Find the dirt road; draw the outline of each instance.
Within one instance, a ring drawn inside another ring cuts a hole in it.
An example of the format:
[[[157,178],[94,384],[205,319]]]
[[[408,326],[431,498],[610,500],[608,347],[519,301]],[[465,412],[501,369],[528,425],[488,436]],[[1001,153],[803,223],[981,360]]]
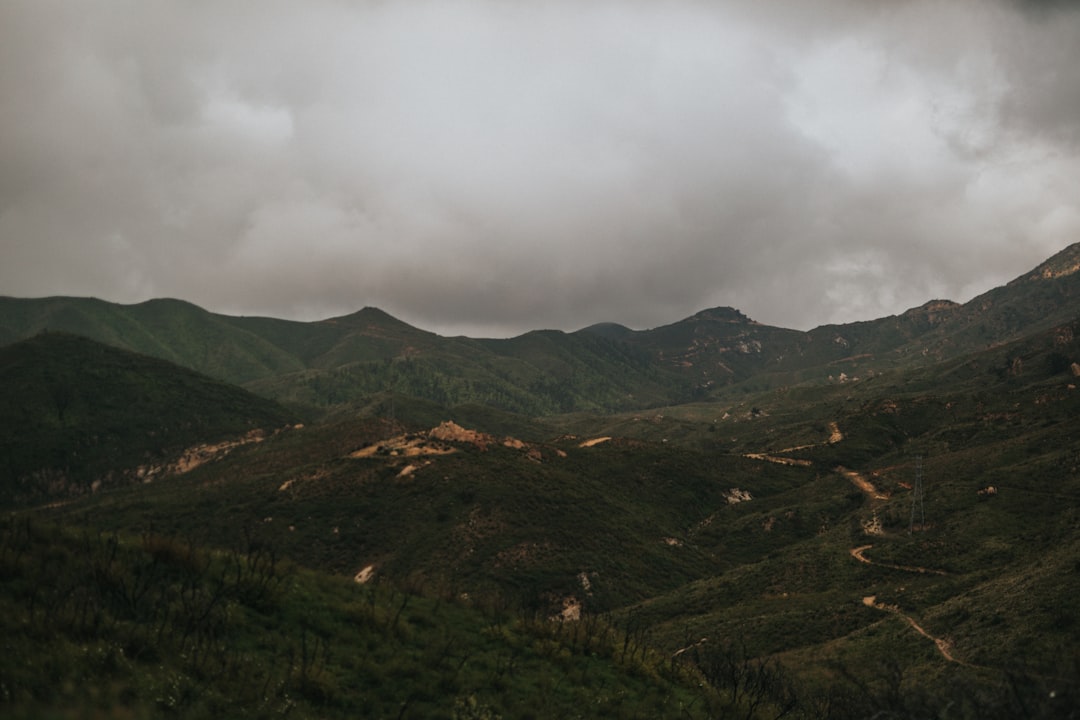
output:
[[[869,497],[876,500],[886,500],[889,496],[881,492],[868,480],[860,472],[840,466],[836,470],[851,482]]]
[[[871,560],[865,556],[865,552],[874,546],[871,544],[853,548],[849,551],[852,557],[861,562],[866,564],[909,572],[923,574],[948,575],[947,571],[916,566],[910,566],[887,563],[879,563]]]
[[[968,665],[957,659],[951,652],[951,643],[946,639],[935,637],[929,633],[911,617],[903,612],[899,607],[895,605],[877,602],[876,596],[867,596],[863,598],[863,605],[894,614],[902,618],[917,632],[924,637],[934,642],[941,655],[948,661],[963,665]]]
[[[931,635],[913,618],[905,613],[896,605],[877,602],[876,596],[865,596],[862,604],[878,610],[891,613],[905,620],[911,628],[924,637],[934,642],[938,651],[945,660],[966,666],[969,664],[957,659],[951,652],[951,644],[948,640]],[[912,573],[946,576],[948,573],[942,570],[913,566],[875,562],[866,556],[866,552],[872,548],[872,543],[850,549],[849,554],[861,563]],[[839,465],[835,470],[851,482],[872,501],[883,501],[889,499],[889,495],[876,488],[872,482],[859,472]],[[750,453],[744,457],[776,463],[805,466],[812,463],[807,460],[802,460],[766,453]],[[825,444],[834,444],[840,442],[845,438],[834,421],[829,427],[830,436]],[[818,445],[805,445],[785,449],[775,452],[784,453],[815,447]]]

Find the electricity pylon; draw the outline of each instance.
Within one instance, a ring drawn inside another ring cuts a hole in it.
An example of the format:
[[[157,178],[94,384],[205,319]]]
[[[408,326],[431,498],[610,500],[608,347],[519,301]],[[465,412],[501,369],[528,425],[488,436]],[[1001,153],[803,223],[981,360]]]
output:
[[[913,534],[917,514],[919,518],[919,525],[920,529],[925,528],[924,495],[922,460],[922,454],[916,456],[916,470],[915,479],[913,487],[911,512],[909,527],[909,535]]]

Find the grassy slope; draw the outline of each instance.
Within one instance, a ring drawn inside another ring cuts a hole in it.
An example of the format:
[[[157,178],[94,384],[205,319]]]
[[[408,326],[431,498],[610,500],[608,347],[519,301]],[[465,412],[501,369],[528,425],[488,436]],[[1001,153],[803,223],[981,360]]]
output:
[[[669,402],[681,396],[683,382],[650,365],[647,358],[623,345],[587,335],[546,333],[505,342],[442,337],[412,327],[372,307],[347,316],[310,323],[218,315],[177,300],[155,300],[128,307],[80,297],[31,300],[0,297],[0,344],[15,342],[47,329],[79,334],[113,346],[162,358],[282,401],[324,407],[358,402],[373,394],[389,391],[412,395],[446,405],[481,402],[512,411],[538,415],[574,408],[599,410]]]
[[[691,399],[720,399],[808,382],[823,383],[831,376],[868,377],[893,368],[910,368],[959,356],[1075,318],[1080,297],[1080,275],[1070,272],[1080,255],[1080,244],[1067,249],[1023,277],[960,306],[936,301],[898,316],[801,332],[759,325],[732,309],[716,308],[653,330],[639,331],[600,326],[573,333],[538,331],[508,340],[445,338],[410,326],[374,308],[314,323],[217,315],[177,300],[157,300],[126,306],[79,298],[0,299],[0,343],[9,343],[48,328],[82,334],[119,347],[161,357],[280,400],[323,407],[354,403],[379,392],[402,392],[446,405],[480,402],[523,414],[542,415],[574,411],[615,411],[685,402]]]
[[[650,622],[660,643],[674,648],[695,637],[744,638],[754,653],[775,655],[820,677],[838,678],[837,664],[884,677],[886,658],[907,674],[905,682],[935,687],[946,697],[941,683],[974,685],[1008,695],[1008,688],[1065,687],[1077,691],[1073,652],[1080,639],[1076,623],[1080,570],[1075,561],[1080,545],[1080,451],[1074,434],[1080,399],[1066,359],[1080,356],[1070,325],[1026,340],[912,373],[890,373],[867,382],[756,398],[764,413],[756,417],[732,416],[718,428],[744,451],[770,444],[773,452],[809,441],[820,428],[820,408],[831,407],[845,440],[779,454],[814,461],[815,481],[760,503],[747,503],[739,521],[713,530],[702,540],[723,548],[762,547],[775,543],[777,533],[804,534],[764,559],[644,602],[632,611]],[[913,631],[903,618],[862,604],[867,595],[896,607],[948,644],[959,663],[946,661],[931,642]],[[918,454],[923,455],[927,527],[908,534],[913,498],[910,490]],[[889,498],[872,500],[832,469],[838,466],[857,469]],[[865,545],[875,565],[857,563],[848,550]],[[879,518],[885,534],[868,536],[861,523]],[[801,407],[806,411],[805,429],[791,426]],[[944,571],[944,575],[903,570],[914,565]]]
[[[734,458],[721,466],[710,456],[669,447],[614,443],[579,449],[575,443],[543,444],[520,450],[495,445],[483,451],[464,443],[455,454],[418,459],[380,455],[366,459],[349,459],[347,454],[396,431],[380,423],[344,421],[339,424],[294,431],[253,446],[166,483],[114,493],[93,503],[106,522],[125,529],[153,526],[180,534],[197,524],[213,545],[233,528],[256,522],[270,526],[283,552],[321,567],[350,575],[371,563],[382,575],[402,581],[408,578],[465,592],[498,591],[515,599],[554,608],[567,596],[575,596],[590,609],[602,612],[674,587],[723,566],[708,553],[675,550],[666,540],[683,538],[711,513],[727,506],[724,493],[733,486],[751,486],[764,493],[799,483],[803,474]],[[400,472],[413,463],[419,467],[403,478]],[[589,591],[582,589],[582,573],[591,579]]]
[[[618,630],[609,626],[567,627],[501,609],[477,607],[457,599],[422,597],[377,584],[363,586],[279,562],[254,535],[240,541],[237,551],[212,553],[178,540],[147,533],[140,539],[7,519],[0,523],[0,619],[6,646],[0,662],[0,708],[6,717],[297,717],[342,718],[364,717],[445,718],[685,717],[684,708],[709,702],[707,694],[689,682],[690,672],[637,647],[632,655],[620,650]]]
[[[384,455],[356,461],[346,454],[401,431],[385,421],[344,420],[278,436],[167,483],[118,491],[57,511],[134,532],[153,527],[221,547],[239,527],[255,527],[288,556],[349,576],[370,564],[378,577],[447,594],[467,593],[550,612],[571,595],[589,612],[614,611],[615,620],[670,653],[708,637],[703,649],[741,644],[751,657],[775,657],[798,669],[804,683],[849,688],[848,717],[898,691],[932,709],[954,701],[967,704],[962,717],[1021,712],[1057,677],[1063,698],[1076,687],[1060,664],[1080,638],[1075,622],[1078,475],[1080,457],[1073,430],[1080,403],[1067,360],[1080,355],[1080,346],[1062,329],[916,372],[893,371],[863,382],[791,388],[726,405],[691,406],[591,423],[584,417],[566,420],[597,434],[616,428],[641,438],[578,448],[580,437],[540,444],[540,463],[521,450],[493,446],[484,451],[467,446],[399,478],[412,459]],[[924,454],[928,528],[908,535],[914,457]],[[947,661],[901,617],[862,604],[870,594],[902,611],[949,645],[964,665]],[[835,469],[842,466],[860,471],[889,498],[872,500]],[[789,467],[740,456],[762,451],[810,461],[813,465]],[[751,491],[754,500],[729,506],[724,493],[735,487]],[[860,564],[848,551],[868,544],[875,565]],[[868,537],[861,525],[877,516],[886,534]],[[1058,706],[1042,698],[1030,715],[1052,716]],[[925,566],[948,575],[910,573],[889,566]],[[830,422],[836,422],[845,439],[829,445]],[[991,484],[999,490],[993,497],[977,493]]]
[[[9,343],[28,338],[47,330],[81,335],[115,347],[156,357],[199,371],[230,383],[244,383],[262,377],[295,371],[303,367],[296,358],[253,333],[235,327],[223,316],[215,315],[184,301],[162,299],[126,306],[88,298],[53,297],[36,300],[0,298],[0,342]]]
[[[140,465],[169,462],[191,445],[241,436],[253,429],[273,430],[290,422],[291,413],[277,404],[164,361],[112,348],[74,335],[49,333],[0,349],[0,373],[5,378],[0,391],[0,477],[4,502],[27,502],[86,492],[93,482],[115,480]]]
[[[1077,618],[1080,455],[1074,429],[1080,406],[1072,364],[1080,361],[1079,322],[1068,322],[1041,333],[916,367],[901,362],[856,382],[792,384],[764,392],[737,387],[721,401],[598,418],[580,414],[549,419],[548,425],[583,436],[616,435],[627,439],[585,448],[568,438],[539,445],[539,459],[524,450],[464,447],[402,477],[410,459],[384,454],[365,460],[347,459],[348,452],[400,431],[389,423],[348,419],[273,438],[167,483],[119,490],[56,511],[132,532],[158,527],[220,548],[242,527],[257,528],[274,547],[300,561],[347,575],[372,564],[378,578],[550,611],[571,596],[670,653],[708,637],[704,649],[740,645],[752,657],[782,659],[810,684],[839,684],[855,694],[848,717],[901,708],[911,716],[935,715],[949,704],[962,717],[1055,716],[1075,699],[1077,675],[1070,659],[1080,640]],[[523,338],[509,354],[554,376],[574,365],[542,349],[549,337]],[[927,526],[909,535],[915,456],[924,456]],[[1025,281],[1056,304],[1072,285],[1071,277]],[[862,473],[885,497],[871,498],[841,473],[842,467]],[[407,401],[401,418],[431,419],[439,408]],[[787,467],[742,455],[762,451],[811,463]],[[968,322],[964,347],[981,346],[987,329]],[[944,641],[958,662],[948,660],[911,622]],[[753,500],[729,506],[725,497],[734,486],[752,492]],[[537,433],[542,427],[496,414],[485,418],[493,427],[512,420]],[[1005,309],[993,326],[1012,328],[1018,311]],[[849,551],[864,544],[874,564],[860,563]],[[833,422],[845,436],[840,442],[827,443]],[[864,527],[876,518],[884,534],[868,535]],[[864,605],[870,595],[896,611]],[[943,572],[911,572],[912,565]]]
[[[697,637],[741,638],[752,655],[779,655],[794,664],[823,668],[840,657],[860,667],[893,646],[906,666],[926,676],[956,670],[898,618],[862,604],[870,594],[897,606],[949,642],[963,662],[985,669],[995,683],[1020,654],[1033,677],[1047,677],[1060,655],[1080,637],[1072,617],[1079,576],[1075,567],[1080,485],[1073,419],[1080,415],[1080,399],[1064,357],[1080,356],[1080,347],[1058,330],[932,368],[821,388],[793,389],[752,398],[743,406],[692,406],[653,416],[607,420],[643,438],[580,448],[578,438],[540,446],[539,464],[520,449],[463,447],[402,478],[408,458],[346,459],[348,452],[398,431],[378,424],[350,421],[287,435],[242,451],[177,481],[89,504],[125,529],[155,526],[182,533],[199,521],[210,543],[221,543],[229,529],[261,521],[285,553],[347,575],[371,564],[385,578],[481,596],[494,595],[551,611],[570,596],[594,612],[617,610],[650,629],[652,640],[671,652]],[[913,480],[915,453],[924,454],[929,528],[907,535],[913,496],[902,484]],[[862,472],[889,498],[875,501],[836,471],[840,465]],[[811,466],[788,466],[740,457],[758,450],[811,462]],[[753,492],[753,501],[728,505],[726,494],[735,487]],[[848,551],[865,543],[876,566],[862,565]],[[861,525],[877,516],[884,534],[868,536]],[[948,575],[913,573],[888,566],[923,566]],[[844,436],[838,444],[825,443],[834,420]],[[977,494],[990,485],[995,495]]]

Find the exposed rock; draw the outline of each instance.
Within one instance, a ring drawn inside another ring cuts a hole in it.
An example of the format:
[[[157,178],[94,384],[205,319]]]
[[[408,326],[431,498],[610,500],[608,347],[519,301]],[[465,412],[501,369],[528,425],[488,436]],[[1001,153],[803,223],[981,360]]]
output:
[[[382,454],[394,457],[411,457],[423,455],[443,455],[455,452],[454,448],[441,443],[431,443],[427,437],[419,435],[400,435],[380,443],[365,447],[350,453],[349,458],[367,458]]]
[[[486,434],[464,428],[452,421],[445,421],[429,432],[428,437],[432,439],[447,441],[471,443],[482,449],[486,449],[490,445],[494,443],[494,437]]]
[[[751,492],[742,490],[738,488],[732,488],[722,494],[729,505],[743,502],[747,502],[752,500]]]
[[[879,536],[884,535],[884,529],[880,518],[875,514],[871,519],[861,521],[861,527],[865,535]]]
[[[926,320],[929,325],[936,325],[950,317],[963,307],[958,303],[948,300],[936,299],[928,302],[916,308],[913,308],[903,313],[902,317],[907,318],[913,318],[920,316]]]
[[[562,609],[555,615],[550,618],[553,621],[580,621],[582,606],[580,601],[573,596],[568,596],[562,600]]]
[[[267,436],[266,432],[260,429],[254,429],[237,439],[224,441],[217,443],[206,443],[193,446],[185,450],[175,462],[164,465],[151,465],[139,466],[135,472],[136,478],[146,483],[151,482],[157,475],[174,475],[187,473],[206,463],[223,457],[236,448],[248,444],[262,442]]]
[[[400,479],[407,477],[417,471],[423,465],[408,464],[400,471],[396,477]]]
[[[578,578],[580,582],[583,589],[586,593],[591,595],[591,583],[590,579],[589,574],[583,571],[584,572],[579,573]]]

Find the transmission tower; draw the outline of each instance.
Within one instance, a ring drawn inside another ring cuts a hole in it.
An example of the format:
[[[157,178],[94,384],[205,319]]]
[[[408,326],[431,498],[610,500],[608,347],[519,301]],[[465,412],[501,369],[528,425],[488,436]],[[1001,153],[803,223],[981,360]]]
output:
[[[913,486],[912,503],[909,527],[909,535],[912,534],[916,525],[916,516],[918,516],[920,529],[925,528],[924,497],[923,472],[922,463],[922,454],[915,456],[916,467],[915,478]]]

